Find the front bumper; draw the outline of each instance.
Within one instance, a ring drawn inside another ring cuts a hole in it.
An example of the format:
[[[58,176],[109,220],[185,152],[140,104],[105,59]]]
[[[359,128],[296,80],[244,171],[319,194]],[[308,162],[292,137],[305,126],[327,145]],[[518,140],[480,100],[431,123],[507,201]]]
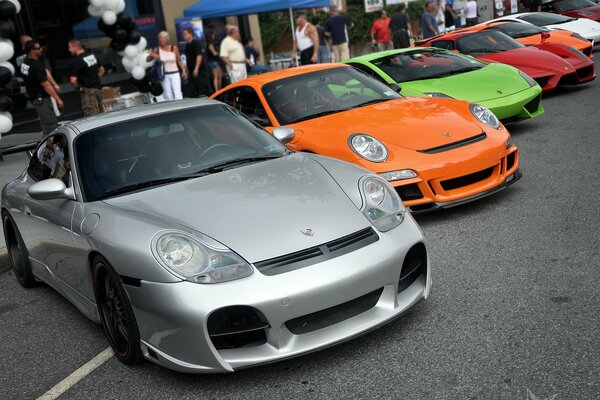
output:
[[[378,232],[379,240],[355,251],[323,262],[278,275],[266,276],[255,270],[252,276],[236,281],[212,285],[204,285],[185,282],[167,284],[143,281],[140,287],[125,286],[139,326],[142,349],[146,358],[158,364],[177,371],[199,373],[225,372],[256,365],[273,362],[321,349],[363,334],[394,319],[428,296],[431,283],[428,255],[426,273],[418,277],[409,287],[397,293],[402,264],[408,252],[415,244],[423,242],[423,235],[408,212],[405,221],[387,233]],[[206,320],[213,312],[224,307],[240,305],[250,306],[262,313],[270,325],[266,333],[266,344],[218,350],[210,339]],[[353,317],[308,333],[294,334],[285,326],[287,321],[348,302],[379,289],[383,289],[375,306]]]
[[[541,105],[541,90],[536,86],[519,92],[503,97],[477,102],[491,110],[503,123],[510,122],[514,122],[525,119],[537,117],[542,114],[544,110]]]

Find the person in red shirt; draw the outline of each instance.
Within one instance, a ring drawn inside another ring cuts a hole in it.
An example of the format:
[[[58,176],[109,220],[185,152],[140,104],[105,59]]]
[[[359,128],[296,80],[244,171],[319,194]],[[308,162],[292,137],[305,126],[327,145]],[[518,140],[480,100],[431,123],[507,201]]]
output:
[[[378,15],[378,19],[374,21],[371,30],[371,35],[373,47],[377,46],[378,51],[390,50],[393,49],[392,36],[391,31],[389,26],[391,20],[388,16],[386,11],[381,10]]]

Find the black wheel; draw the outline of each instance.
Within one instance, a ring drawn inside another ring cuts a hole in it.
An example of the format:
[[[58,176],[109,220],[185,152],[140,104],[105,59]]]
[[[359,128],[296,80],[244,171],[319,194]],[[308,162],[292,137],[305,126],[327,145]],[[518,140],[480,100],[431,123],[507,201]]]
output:
[[[133,364],[142,361],[143,357],[140,346],[140,335],[133,311],[126,293],[122,285],[120,276],[114,270],[103,256],[96,256],[93,262],[94,284],[95,295],[99,314],[104,331],[117,358],[126,364]]]
[[[34,278],[32,271],[27,249],[16,225],[11,217],[7,212],[2,212],[2,219],[7,250],[12,269],[20,285],[26,288],[36,286],[37,283]]]

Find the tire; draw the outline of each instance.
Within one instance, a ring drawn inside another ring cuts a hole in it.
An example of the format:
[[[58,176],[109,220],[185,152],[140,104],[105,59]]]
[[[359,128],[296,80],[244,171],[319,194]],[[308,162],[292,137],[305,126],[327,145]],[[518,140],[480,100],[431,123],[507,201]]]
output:
[[[33,275],[28,253],[27,249],[18,229],[11,216],[5,210],[2,214],[2,219],[4,231],[4,234],[9,261],[15,276],[19,284],[25,288],[30,288],[36,286],[37,284]]]
[[[94,289],[97,306],[103,329],[113,351],[119,360],[126,364],[134,364],[143,361],[143,355],[140,346],[140,338],[139,331],[132,308],[119,276],[104,257],[99,255],[94,258],[93,264]]]

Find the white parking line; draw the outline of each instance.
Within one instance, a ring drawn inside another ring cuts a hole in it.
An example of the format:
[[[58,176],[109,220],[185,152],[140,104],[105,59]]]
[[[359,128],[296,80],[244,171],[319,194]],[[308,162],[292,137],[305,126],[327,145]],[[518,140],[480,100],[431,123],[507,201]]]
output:
[[[38,400],[53,400],[57,398],[93,371],[100,366],[114,355],[112,348],[108,347],[92,359],[71,374],[37,399]]]

